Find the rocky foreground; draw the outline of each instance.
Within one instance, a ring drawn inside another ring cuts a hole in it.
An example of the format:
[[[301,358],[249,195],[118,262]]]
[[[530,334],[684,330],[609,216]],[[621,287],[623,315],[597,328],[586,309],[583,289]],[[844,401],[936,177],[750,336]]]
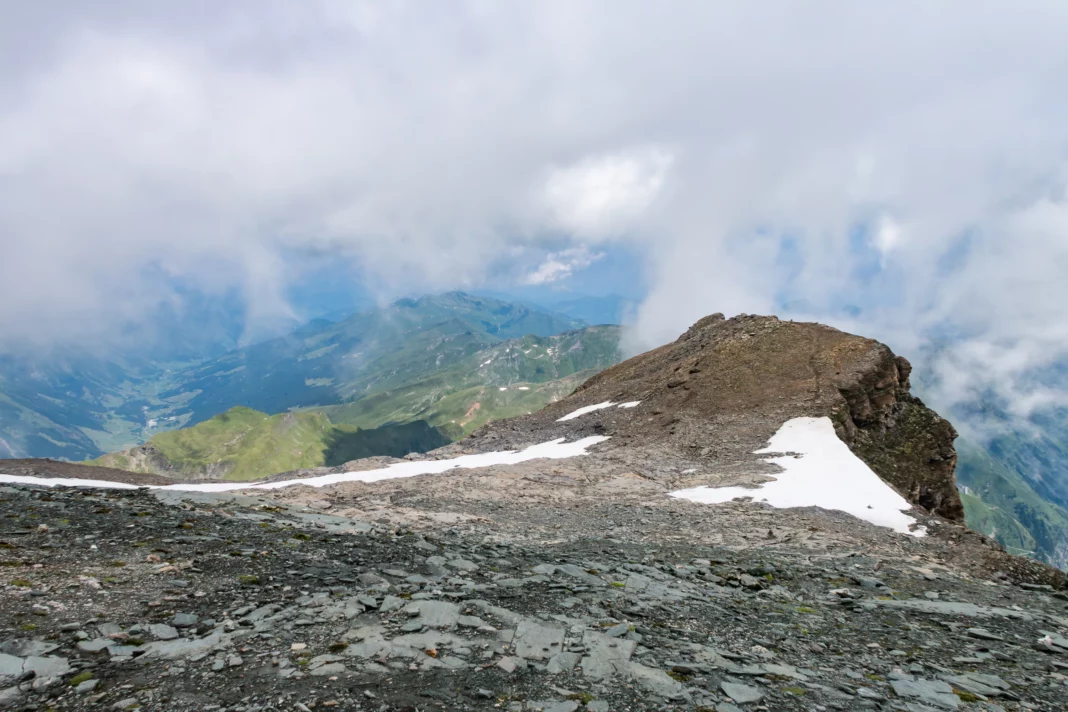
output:
[[[588,538],[556,544],[507,543],[446,527],[432,536],[248,496],[49,489],[3,487],[5,589],[0,600],[2,704],[15,709],[304,710],[719,710],[1060,710],[1068,697],[1068,595],[1049,586],[974,579],[914,554],[895,560],[862,549],[805,553],[776,546],[738,548],[646,544],[612,538]]]
[[[740,710],[1064,710],[1068,705],[1068,593],[1064,573],[1012,555],[961,525],[953,480],[952,427],[908,393],[908,364],[880,344],[822,327],[761,318],[707,319],[667,347],[622,364],[547,411],[490,425],[475,436],[426,456],[431,459],[598,434],[610,437],[586,455],[315,489],[301,486],[239,494],[0,485],[0,565],[0,706],[29,710],[365,710],[369,711],[494,710],[558,712],[652,710],[736,712]],[[787,418],[831,417],[839,438],[912,504],[917,537],[818,507],[778,509],[742,500],[712,506],[667,496],[683,487],[761,484],[777,470],[754,454]],[[36,476],[84,477],[72,466],[21,464]],[[607,407],[562,422],[569,411],[608,400],[641,402],[630,408]],[[98,477],[136,484],[138,476],[111,472]],[[355,462],[345,469],[366,470],[382,463]]]

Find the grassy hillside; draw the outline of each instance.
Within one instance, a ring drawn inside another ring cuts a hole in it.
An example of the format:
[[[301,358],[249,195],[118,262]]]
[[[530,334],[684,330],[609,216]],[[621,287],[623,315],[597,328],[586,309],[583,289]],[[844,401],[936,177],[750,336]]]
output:
[[[49,457],[76,461],[136,445],[165,430],[196,424],[239,405],[274,414],[297,408],[348,402],[379,380],[402,384],[435,367],[452,363],[485,348],[529,333],[544,336],[584,326],[583,321],[542,309],[456,293],[404,300],[348,317],[338,322],[315,321],[283,337],[231,351],[241,330],[239,312],[206,303],[180,313],[161,313],[156,327],[157,337],[106,353],[88,355],[81,349],[52,349],[46,353],[0,353],[0,457]]]
[[[144,409],[161,404],[154,395],[169,378],[168,365],[120,353],[91,355],[67,349],[55,348],[44,354],[0,354],[0,457],[50,457],[56,459],[78,460],[139,441],[149,418]]]
[[[238,404],[273,414],[295,408],[341,404],[371,392],[407,383],[429,372],[446,367],[500,342],[529,334],[545,336],[584,326],[579,320],[497,300],[455,292],[412,300],[401,300],[388,307],[358,314],[336,323],[315,322],[283,338],[240,349],[175,375],[176,385],[160,395],[175,402],[175,412],[186,414],[189,423],[199,422]]]
[[[457,361],[418,373],[377,370],[374,376],[352,382],[350,393],[357,397],[352,402],[320,409],[334,422],[366,427],[415,420],[424,420],[455,435],[468,433],[489,421],[533,412],[570,393],[587,378],[620,360],[619,344],[620,327],[598,326],[547,337],[527,336],[489,347]]]
[[[193,427],[158,434],[142,446],[100,457],[87,463],[97,465],[172,476],[206,476],[237,480],[255,479],[279,472],[321,466],[335,466],[354,459],[376,455],[402,456],[411,452],[433,449],[449,442],[443,434],[423,422],[365,430],[349,426],[336,426],[322,413],[285,413],[272,416],[244,407],[237,407]]]
[[[526,336],[483,348],[468,355],[444,354],[436,348],[439,332],[414,332],[393,354],[372,361],[362,376],[345,383],[342,392],[352,401],[338,405],[271,415],[241,405],[193,426],[157,434],[143,446],[107,455],[90,463],[164,475],[225,477],[229,479],[252,479],[287,470],[342,463],[349,460],[376,455],[398,456],[439,447],[491,420],[533,412],[571,392],[588,377],[619,360],[619,328],[603,325],[546,337]]]
[[[981,446],[960,438],[957,443],[958,457],[957,480],[971,491],[962,497],[965,506],[966,520],[969,526],[994,538],[1012,552],[1031,556],[1063,568],[1068,567],[1068,509],[1041,496],[1023,476],[994,448],[989,445]]]

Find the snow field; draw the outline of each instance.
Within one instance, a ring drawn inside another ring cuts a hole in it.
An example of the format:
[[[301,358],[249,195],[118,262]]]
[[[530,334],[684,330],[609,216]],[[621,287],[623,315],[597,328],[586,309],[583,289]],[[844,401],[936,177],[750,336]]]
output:
[[[671,492],[670,496],[708,504],[718,504],[741,498],[747,498],[779,508],[810,507],[842,511],[874,524],[890,528],[900,533],[920,537],[926,535],[923,527],[909,528],[916,524],[916,520],[904,512],[913,506],[881,479],[837,437],[830,418],[805,418],[790,419],[772,436],[768,446],[754,453],[799,453],[767,458],[768,462],[781,466],[785,471],[774,475],[775,479],[753,488],[737,487],[697,487]]]
[[[511,465],[539,458],[562,459],[586,454],[589,447],[608,440],[608,436],[591,436],[566,444],[563,438],[531,446],[521,451],[504,451],[467,455],[444,460],[422,461],[407,461],[372,470],[331,474],[313,477],[269,482],[218,482],[198,484],[180,484],[148,487],[154,489],[178,491],[221,492],[257,489],[276,489],[299,485],[320,487],[348,482],[363,482],[368,483],[391,479],[412,477],[425,474],[438,474],[461,468],[475,468],[499,465]],[[0,474],[0,483],[14,483],[44,486],[63,486],[120,489],[136,489],[141,486],[107,481],[66,478],[42,478],[4,474]]]

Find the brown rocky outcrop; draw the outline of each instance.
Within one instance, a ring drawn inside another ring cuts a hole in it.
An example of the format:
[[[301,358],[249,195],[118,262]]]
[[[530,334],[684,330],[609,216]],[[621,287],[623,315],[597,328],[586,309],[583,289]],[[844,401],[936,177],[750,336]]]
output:
[[[729,466],[760,448],[786,420],[796,417],[831,417],[839,437],[883,479],[914,503],[949,520],[963,521],[963,510],[955,484],[955,431],[951,425],[910,393],[910,363],[879,342],[819,324],[784,321],[774,317],[742,315],[728,320],[718,313],[700,320],[674,342],[622,362],[590,379],[572,395],[533,415],[489,425],[473,437],[519,444],[534,437],[603,433],[614,437],[604,448],[638,448],[700,462],[707,467]],[[556,419],[582,406],[608,401],[619,402],[641,400],[641,407],[630,409],[607,408],[564,424]]]

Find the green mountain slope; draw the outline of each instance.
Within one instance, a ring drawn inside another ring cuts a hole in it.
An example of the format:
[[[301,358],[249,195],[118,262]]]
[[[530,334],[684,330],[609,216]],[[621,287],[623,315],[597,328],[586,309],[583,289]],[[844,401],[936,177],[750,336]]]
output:
[[[1032,446],[1025,442],[1012,447],[1012,437],[1007,435],[990,442],[974,443],[962,438],[957,441],[958,456],[957,481],[967,489],[965,496],[966,520],[969,526],[994,538],[1014,553],[1025,554],[1062,568],[1068,568],[1068,509],[1042,495],[1035,489],[1030,480],[1049,475],[1048,467],[1037,471],[1028,464],[1029,457],[1006,457],[1007,452],[1029,451]]]
[[[156,362],[119,353],[89,355],[66,349],[53,349],[45,354],[0,354],[0,457],[49,457],[57,459],[78,460],[138,441],[149,419],[144,409],[161,404],[154,394],[168,378],[167,367]]]
[[[143,446],[112,453],[89,463],[172,476],[199,476],[252,479],[288,470],[341,463],[361,457],[377,455],[397,456],[437,448],[491,420],[532,412],[571,392],[588,377],[619,360],[619,327],[601,325],[548,337],[524,336],[468,354],[433,349],[441,332],[414,331],[392,356],[376,362],[361,377],[345,384],[343,392],[356,399],[345,404],[270,415],[241,405],[188,428],[157,434]]]
[[[205,304],[187,314],[162,314],[157,326],[162,340],[91,356],[77,349],[53,349],[47,353],[0,354],[0,457],[48,457],[77,461],[136,445],[163,431],[196,424],[239,404],[273,414],[298,407],[344,403],[360,396],[360,389],[377,380],[403,383],[431,367],[453,362],[494,344],[528,334],[549,335],[584,326],[583,322],[564,315],[492,299],[452,293],[399,302],[348,317],[340,322],[315,321],[284,337],[220,354],[236,342],[238,324],[227,313]]]
[[[412,300],[401,300],[390,306],[354,315],[337,323],[314,322],[288,336],[235,351],[175,375],[176,386],[162,393],[161,397],[175,402],[174,413],[185,415],[189,423],[198,423],[237,404],[268,412],[278,412],[295,408],[338,404],[358,398],[374,389],[406,383],[430,371],[456,362],[499,342],[528,334],[546,336],[585,325],[581,321],[497,300],[455,292]]]
[[[527,336],[492,346],[460,359],[418,372],[403,371],[403,375],[385,371],[351,383],[351,392],[358,397],[352,402],[320,409],[335,422],[373,428],[386,423],[424,420],[457,436],[469,432],[491,420],[533,412],[568,394],[589,377],[620,360],[620,326],[596,326],[547,337]]]
[[[340,465],[350,460],[377,455],[401,457],[411,452],[432,449],[446,444],[449,439],[423,421],[365,431],[348,425],[336,426],[322,413],[286,413],[272,416],[244,407],[235,408],[192,427],[158,434],[142,446],[107,455],[88,462],[90,464],[177,477],[193,477],[202,476],[232,480],[257,479],[273,473],[305,468]]]

